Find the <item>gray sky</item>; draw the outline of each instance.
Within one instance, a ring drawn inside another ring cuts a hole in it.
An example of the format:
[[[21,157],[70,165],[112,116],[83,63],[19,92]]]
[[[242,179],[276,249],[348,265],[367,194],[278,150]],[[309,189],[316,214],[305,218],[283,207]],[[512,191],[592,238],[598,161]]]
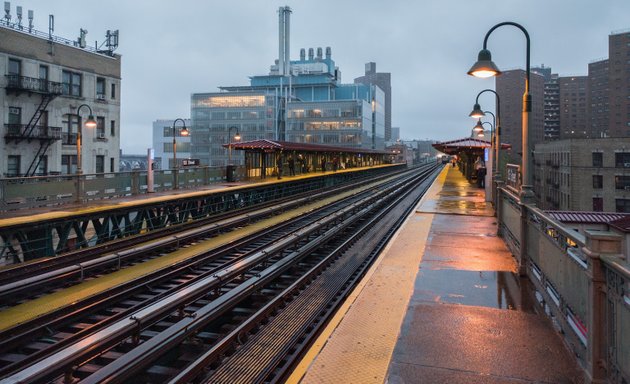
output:
[[[530,33],[532,66],[544,64],[560,75],[586,75],[588,62],[608,56],[608,36],[611,32],[630,28],[630,0],[362,0],[319,0],[315,1],[295,0],[203,0],[158,1],[140,0],[11,0],[13,14],[16,5],[35,10],[35,29],[48,31],[48,14],[55,14],[55,34],[70,39],[77,38],[80,27],[88,30],[87,41],[93,45],[95,40],[102,41],[107,29],[120,29],[120,46],[116,52],[122,55],[121,144],[124,153],[144,153],[151,144],[151,122],[159,118],[190,117],[190,93],[216,91],[219,85],[248,85],[248,76],[267,74],[270,66],[277,57],[277,8],[287,4],[294,10],[291,19],[291,59],[298,59],[300,48],[331,46],[333,58],[342,72],[342,81],[346,83],[363,74],[365,62],[376,61],[378,71],[392,73],[392,126],[400,126],[403,139],[426,139],[449,140],[468,135],[474,124],[468,116],[477,92],[487,87],[494,88],[494,79],[482,80],[465,75],[481,48],[485,33],[495,24],[504,21],[521,23]],[[523,68],[525,61],[525,38],[516,28],[502,27],[492,34],[488,44],[494,60],[501,69]],[[494,103],[490,95],[484,95],[482,101],[488,108]]]

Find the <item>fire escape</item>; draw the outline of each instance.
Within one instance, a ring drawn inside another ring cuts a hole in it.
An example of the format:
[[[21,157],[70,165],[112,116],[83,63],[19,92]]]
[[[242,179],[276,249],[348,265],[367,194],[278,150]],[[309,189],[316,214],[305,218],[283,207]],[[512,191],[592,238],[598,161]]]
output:
[[[13,75],[5,75],[7,78],[6,95],[13,93],[18,96],[22,93],[28,93],[28,95],[37,94],[41,95],[41,100],[34,113],[27,124],[5,124],[7,131],[5,138],[7,144],[13,141],[17,144],[24,140],[30,143],[35,140],[39,140],[39,147],[25,174],[27,177],[35,175],[42,158],[54,141],[61,139],[61,127],[51,127],[47,125],[47,120],[40,124],[40,119],[45,112],[49,104],[54,98],[62,93],[62,84],[41,79],[22,76]]]

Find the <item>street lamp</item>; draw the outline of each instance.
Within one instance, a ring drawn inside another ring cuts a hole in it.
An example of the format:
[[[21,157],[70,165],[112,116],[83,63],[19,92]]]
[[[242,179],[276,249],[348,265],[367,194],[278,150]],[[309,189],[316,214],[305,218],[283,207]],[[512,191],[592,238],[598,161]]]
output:
[[[82,138],[82,128],[80,123],[78,127],[77,138],[77,174],[82,175],[82,154],[81,150]],[[80,110],[84,107],[88,108],[89,113],[88,117],[84,124],[86,128],[93,129],[97,127],[97,123],[94,118],[92,110],[90,106],[86,104],[81,104],[77,109],[77,114],[80,118]]]
[[[526,68],[525,91],[523,97],[522,128],[522,181],[520,194],[522,198],[529,199],[533,197],[532,186],[532,175],[530,172],[529,127],[529,115],[531,111],[531,96],[529,92],[530,88],[530,38],[526,29],[519,24],[512,22],[502,22],[491,28],[486,34],[483,43],[483,48],[478,55],[478,61],[469,69],[468,74],[477,77],[485,78],[500,75],[501,72],[494,63],[491,58],[491,54],[487,47],[487,42],[490,35],[494,30],[502,26],[508,25],[513,26],[521,30],[524,34],[526,38]]]
[[[484,89],[478,93],[473,109],[469,115],[471,117],[478,119],[485,116],[486,112],[487,113],[491,114],[493,118],[493,126],[495,127],[494,140],[495,145],[494,147],[496,162],[496,167],[494,170],[494,179],[499,180],[500,176],[500,172],[499,168],[500,164],[500,151],[501,143],[500,139],[501,123],[500,100],[498,93],[493,90],[489,89]],[[488,111],[483,111],[479,103],[479,97],[486,92],[490,92],[495,95],[496,103],[496,116],[492,113]]]
[[[176,154],[176,145],[177,147],[176,138],[176,122],[181,121],[183,125],[180,131],[180,136],[188,136],[189,132],[186,126],[185,122],[182,118],[178,118],[173,121],[172,128],[173,144],[172,142],[173,147],[173,151],[174,183],[173,188],[178,190],[178,166]]]
[[[229,138],[228,149],[228,165],[232,165],[231,154],[231,150],[232,138],[237,141],[240,141],[241,137],[238,131],[238,127],[233,126],[229,128],[228,133]],[[234,136],[230,135],[233,128],[236,132]]]
[[[483,136],[483,130],[484,132],[483,124],[480,119],[479,119],[477,123],[473,128],[472,130],[473,136]]]
[[[485,131],[483,127],[484,124],[489,124],[490,126],[491,144],[492,140],[494,128],[491,122],[481,122],[481,120],[479,120],[473,129],[473,133],[477,135],[476,136],[480,138],[485,136]],[[494,166],[493,162],[492,165]]]

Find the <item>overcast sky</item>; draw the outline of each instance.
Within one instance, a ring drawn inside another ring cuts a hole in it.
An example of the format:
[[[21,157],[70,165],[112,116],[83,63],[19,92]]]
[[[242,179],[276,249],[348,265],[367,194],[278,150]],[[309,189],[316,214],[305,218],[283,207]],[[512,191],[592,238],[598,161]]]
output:
[[[332,56],[342,73],[342,81],[346,83],[363,74],[365,62],[375,61],[379,72],[390,72],[392,76],[392,126],[400,126],[402,138],[448,140],[469,135],[473,124],[468,116],[477,92],[487,87],[494,87],[494,80],[474,79],[465,73],[475,61],[486,32],[495,24],[504,21],[521,23],[530,33],[532,66],[543,64],[562,76],[587,74],[588,62],[608,56],[608,34],[630,28],[630,0],[362,0],[285,0],[181,0],[177,1],[121,0],[11,0],[13,15],[16,5],[35,10],[35,29],[47,31],[49,14],[55,14],[55,35],[71,39],[77,38],[80,28],[88,29],[87,42],[102,41],[107,29],[120,29],[120,45],[116,52],[122,55],[121,144],[124,153],[144,153],[151,144],[151,122],[159,118],[190,117],[190,93],[216,91],[219,85],[248,85],[248,76],[267,74],[277,55],[278,23],[277,8],[288,4],[293,10],[291,18],[291,60],[299,59],[299,48],[332,46]],[[502,27],[493,33],[489,41],[494,60],[501,69],[523,68],[525,63],[525,40],[521,31],[511,27]],[[484,95],[481,102],[489,108],[494,103],[490,95]]]

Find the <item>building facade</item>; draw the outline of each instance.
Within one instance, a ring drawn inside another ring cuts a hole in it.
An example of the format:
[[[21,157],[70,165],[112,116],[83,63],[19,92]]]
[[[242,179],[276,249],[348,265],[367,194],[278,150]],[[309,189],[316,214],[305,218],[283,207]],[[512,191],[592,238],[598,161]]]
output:
[[[588,100],[588,109],[590,124],[590,137],[596,138],[601,137],[606,137],[610,136],[609,123],[609,116],[610,112],[609,103],[609,81],[608,77],[609,67],[609,61],[606,59],[589,63],[588,68],[589,87]]]
[[[199,93],[191,96],[191,157],[200,159],[201,164],[213,166],[225,166],[231,158],[233,164],[242,165],[244,160],[241,151],[232,152],[222,146],[235,141],[234,136],[238,133],[242,141],[247,141],[261,139],[277,139],[280,126],[278,113],[281,99],[278,95],[264,91],[235,91],[231,92]]]
[[[523,96],[525,89],[525,70],[506,70],[500,76],[496,77],[496,91],[501,97],[501,142],[511,144],[512,148],[506,151],[508,162],[514,164],[521,164],[522,156],[522,120]],[[531,148],[544,141],[544,76],[534,72],[530,76],[530,93],[532,101],[532,108],[529,121],[529,143]]]
[[[200,159],[203,165],[226,166],[231,157],[234,164],[239,165],[244,160],[223,147],[238,130],[242,141],[265,139],[376,149],[384,149],[386,105],[384,91],[374,84],[341,84],[341,73],[332,58],[332,48],[317,48],[301,49],[299,60],[290,60],[289,42],[290,7],[281,7],[279,11],[279,50],[278,59],[271,67],[268,75],[251,76],[249,85],[220,87],[222,92],[192,94],[191,103],[191,157]]]
[[[590,138],[586,139],[576,139],[560,140],[537,145],[535,149],[535,167],[536,177],[542,181],[535,191],[540,208],[549,210],[592,211],[615,212],[630,212],[630,138]]]
[[[556,140],[560,138],[561,127],[560,126],[560,87],[557,74],[551,74],[548,79],[545,80],[544,87],[544,136],[545,140]]]
[[[608,73],[609,77],[608,81],[609,87],[609,135],[612,137],[630,137],[630,30],[618,33],[614,33],[609,36],[609,69]]]
[[[365,75],[354,79],[354,84],[369,84],[378,86],[384,93],[384,104],[385,118],[384,127],[385,129],[384,136],[385,141],[394,141],[400,138],[392,138],[391,111],[391,73],[376,72],[376,63],[370,62],[365,65]]]
[[[85,48],[81,42],[73,42],[14,24],[4,19],[0,23],[0,70],[4,75],[0,83],[5,92],[0,92],[0,115],[4,121],[0,128],[0,134],[4,140],[0,145],[0,176],[9,177],[60,174],[73,174],[77,172],[77,137],[81,128],[81,167],[83,173],[117,172],[119,168],[121,68],[121,56],[113,53],[114,44],[101,51]],[[90,106],[97,124],[96,129],[82,127],[89,114],[87,108],[82,108],[79,116],[78,107],[84,104]]]
[[[590,136],[590,119],[588,113],[588,84],[589,86],[588,76],[572,76],[568,77],[558,77],[560,104],[559,113],[560,132],[559,139],[582,138],[586,138]]]
[[[152,123],[152,147],[154,150],[155,169],[173,169],[174,165],[173,146],[173,123],[175,119],[158,119]],[[191,140],[190,135],[181,135],[182,124],[180,120],[175,124],[176,158],[179,166],[182,166],[182,160],[191,158]],[[183,119],[188,130],[191,129],[191,119]]]

